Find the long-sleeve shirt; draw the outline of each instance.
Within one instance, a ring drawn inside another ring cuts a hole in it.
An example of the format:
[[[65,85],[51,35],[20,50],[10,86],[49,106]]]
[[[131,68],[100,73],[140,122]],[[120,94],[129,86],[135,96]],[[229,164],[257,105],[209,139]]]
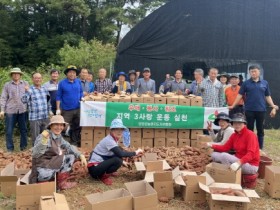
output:
[[[56,109],[56,98],[58,87],[58,83],[56,83],[51,80],[42,85],[48,90],[50,96],[50,100],[52,108],[52,112],[55,113]]]
[[[76,79],[72,82],[71,82],[66,78],[59,82],[56,100],[61,102],[60,105],[62,110],[72,110],[79,109],[80,107],[80,100],[82,99],[83,95],[83,91],[81,83],[79,79]]]
[[[223,145],[227,142],[230,137],[234,132],[234,129],[230,126],[227,127],[227,128],[223,130],[221,128],[218,133],[215,134],[214,131],[209,131],[209,133],[214,143],[212,144],[216,144]],[[218,136],[219,135],[221,136]],[[220,138],[222,139],[219,139]]]
[[[224,90],[222,84],[216,79],[213,83],[208,77],[206,80],[205,78],[201,84],[201,89],[203,101],[203,106],[206,107],[222,107],[225,105],[224,94]]]
[[[51,141],[52,139],[56,141],[58,146],[59,145],[60,145],[60,149],[65,151],[65,154],[71,154],[75,155],[76,159],[77,157],[78,159],[81,154],[77,149],[77,148],[69,143],[70,142],[65,141],[61,135],[56,135],[50,131],[49,130],[50,137],[46,145],[42,144],[43,135],[41,134],[36,138],[34,146],[32,149],[32,156],[33,158],[37,158],[41,156],[46,153],[51,146],[52,146]]]
[[[240,132],[240,133],[236,132],[232,134],[228,141],[223,145],[212,145],[213,149],[219,152],[226,152],[230,150],[230,149],[234,149],[236,153],[235,156],[240,159],[241,164],[249,163],[250,164],[255,166],[259,166],[260,159],[259,146],[258,140],[256,135],[255,133],[251,131],[245,126]]]
[[[137,91],[135,92],[138,92],[140,94],[147,93],[145,92],[152,91],[154,93],[156,93],[155,85],[155,81],[151,79],[147,80],[144,80],[144,78],[139,78],[141,79],[138,79],[137,87]]]
[[[51,111],[51,105],[49,100],[49,93],[45,87],[43,86],[42,86],[39,88],[36,87],[32,85],[22,98],[22,102],[25,103],[27,103],[29,112],[29,119],[30,121],[43,119],[47,119],[49,114],[49,111]]]
[[[189,91],[190,89],[190,94],[193,94],[197,96],[201,96],[202,95],[201,90],[201,82],[199,85],[195,79],[191,84],[190,87]]]
[[[29,84],[25,81],[20,80],[18,84],[17,84],[13,81],[7,82],[4,86],[2,91],[0,103],[1,105],[1,111],[3,111],[6,113],[10,114],[14,114],[19,113],[19,114],[23,113],[27,111],[27,104],[22,102],[21,98],[25,95],[25,86],[27,86]]]
[[[94,91],[91,91],[91,89],[90,82],[89,82],[85,80],[80,80],[81,82],[82,87],[83,91],[83,92],[90,93]]]
[[[112,88],[112,81],[110,79],[106,78],[103,80],[97,79],[95,82],[95,90],[100,93],[110,92]]]
[[[175,80],[174,81],[170,81],[165,84],[165,92],[175,92],[175,91],[177,92],[179,90],[184,93],[187,88],[187,85],[185,81],[181,80],[179,82]]]

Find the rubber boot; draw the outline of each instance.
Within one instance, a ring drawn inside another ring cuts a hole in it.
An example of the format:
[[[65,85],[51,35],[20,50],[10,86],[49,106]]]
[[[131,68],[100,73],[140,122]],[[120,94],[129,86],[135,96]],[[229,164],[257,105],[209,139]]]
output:
[[[113,181],[110,179],[108,174],[103,174],[100,179],[105,185],[112,185]]]
[[[70,176],[71,175],[67,172],[62,172],[64,173],[58,173],[57,176],[57,180],[58,188],[59,190],[63,190],[70,189],[76,186],[78,184],[75,182],[69,182],[68,180]]]

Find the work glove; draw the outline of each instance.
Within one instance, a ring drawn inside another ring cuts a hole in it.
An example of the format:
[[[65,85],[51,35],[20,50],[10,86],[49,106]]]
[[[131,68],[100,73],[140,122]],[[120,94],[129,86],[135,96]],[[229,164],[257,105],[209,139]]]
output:
[[[56,115],[61,115],[61,110],[59,109],[56,110]]]
[[[87,165],[87,161],[84,155],[82,153],[80,156],[81,163],[83,167],[86,167]]]
[[[82,102],[85,102],[85,98],[83,96],[81,99]]]
[[[1,111],[0,114],[0,119],[4,119],[4,111]]]
[[[230,169],[233,171],[237,171],[240,167],[241,166],[238,162],[234,162],[236,163],[232,163],[230,166]]]
[[[49,111],[49,118],[53,117],[54,115],[55,114],[51,111]]]
[[[41,141],[43,145],[48,145],[49,136],[49,132],[46,130],[45,130],[41,133],[42,135],[42,140]]]
[[[122,165],[128,168],[129,167],[127,162],[123,160]]]
[[[135,152],[137,156],[140,155],[142,155],[144,151],[143,150],[139,148],[139,150],[138,148]]]

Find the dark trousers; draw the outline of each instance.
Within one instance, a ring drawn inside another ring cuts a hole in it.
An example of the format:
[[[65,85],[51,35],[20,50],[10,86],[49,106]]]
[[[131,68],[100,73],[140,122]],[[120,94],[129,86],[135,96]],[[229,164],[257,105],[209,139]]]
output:
[[[253,111],[245,111],[246,118],[247,122],[247,126],[250,130],[254,131],[254,125],[256,121],[257,137],[258,135],[259,146],[261,150],[263,148],[264,134],[264,126],[265,112]]]
[[[101,178],[105,173],[108,174],[115,172],[121,167],[122,163],[122,159],[118,157],[114,157],[107,160],[105,160],[96,166],[92,166],[88,168],[89,173],[91,176],[92,177],[96,179],[99,178]]]
[[[62,110],[62,113],[61,113],[64,118],[65,122],[69,123],[70,127],[70,138],[71,142],[70,143],[76,146],[80,146],[81,136],[80,118],[80,109],[77,109],[73,110]]]
[[[237,105],[237,106],[233,108],[233,109],[229,111],[229,117],[232,118],[234,114],[239,113],[245,114],[244,113],[244,109],[243,105]]]

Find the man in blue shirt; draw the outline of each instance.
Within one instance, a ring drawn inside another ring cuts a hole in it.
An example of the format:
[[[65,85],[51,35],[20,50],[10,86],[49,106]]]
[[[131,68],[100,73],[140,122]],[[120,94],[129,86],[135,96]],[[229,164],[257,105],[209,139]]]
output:
[[[247,121],[247,128],[253,131],[255,122],[256,122],[257,133],[259,144],[260,149],[264,148],[263,147],[264,133],[264,123],[266,108],[266,101],[272,108],[271,114],[270,112],[271,117],[274,117],[276,113],[276,110],[278,110],[278,106],[274,104],[271,95],[268,83],[267,81],[260,78],[260,67],[255,65],[249,67],[249,71],[251,78],[243,83],[235,100],[232,106],[227,107],[232,110],[238,103],[244,95],[245,101],[245,113]]]
[[[58,86],[59,75],[59,71],[56,69],[52,69],[50,72],[50,81],[46,82],[43,86],[49,91],[50,96],[50,100],[52,108],[52,112],[55,113],[56,113],[56,97]]]
[[[70,123],[70,139],[72,144],[76,146],[80,146],[80,134],[81,130],[80,125],[80,101],[83,100],[83,91],[82,86],[80,80],[76,78],[80,72],[75,66],[70,66],[63,72],[67,77],[59,82],[56,101],[57,105],[57,109],[56,114],[59,115],[61,114],[64,118],[66,122]]]

